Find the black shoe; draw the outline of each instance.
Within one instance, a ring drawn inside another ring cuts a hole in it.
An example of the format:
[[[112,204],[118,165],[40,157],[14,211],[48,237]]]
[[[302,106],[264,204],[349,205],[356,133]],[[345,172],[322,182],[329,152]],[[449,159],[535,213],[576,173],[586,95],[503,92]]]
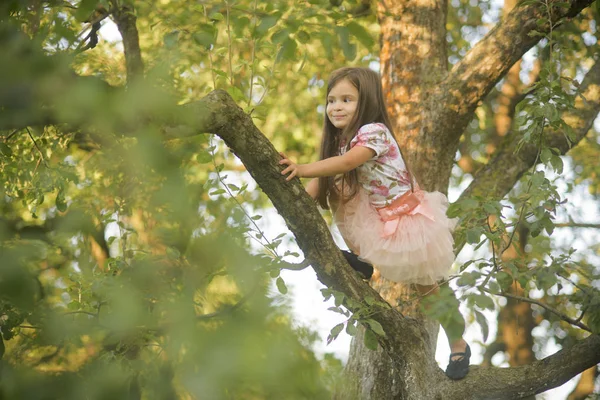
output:
[[[450,354],[450,360],[445,373],[450,379],[457,380],[463,379],[467,374],[469,370],[471,351],[469,346],[467,343],[466,347],[465,352],[458,352]],[[457,356],[461,356],[460,358],[453,360],[452,358]]]
[[[372,277],[373,273],[373,266],[370,264],[360,260],[357,255],[351,252],[347,251],[342,251],[343,254],[347,261],[353,269],[361,274],[364,279],[368,280]]]

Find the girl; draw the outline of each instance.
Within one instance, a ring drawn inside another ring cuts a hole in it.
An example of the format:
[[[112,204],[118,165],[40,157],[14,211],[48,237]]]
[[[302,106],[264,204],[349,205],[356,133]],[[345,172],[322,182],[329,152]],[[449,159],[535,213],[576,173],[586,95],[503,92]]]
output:
[[[280,163],[287,166],[282,172],[290,180],[295,177],[314,177],[305,190],[326,210],[331,206],[335,221],[349,248],[363,260],[375,265],[383,277],[393,281],[416,284],[420,293],[438,293],[436,282],[447,277],[448,271],[454,260],[452,231],[453,225],[446,215],[447,198],[439,192],[428,193],[420,190],[404,160],[391,128],[383,96],[379,75],[370,69],[360,68],[343,68],[333,72],[328,84],[326,113],[321,150],[320,161],[307,164],[296,164],[284,156]],[[452,316],[441,322],[447,333],[460,332],[460,336],[448,338],[452,352],[446,374],[453,379],[462,379],[468,372],[470,348],[462,338],[464,323],[456,302]]]

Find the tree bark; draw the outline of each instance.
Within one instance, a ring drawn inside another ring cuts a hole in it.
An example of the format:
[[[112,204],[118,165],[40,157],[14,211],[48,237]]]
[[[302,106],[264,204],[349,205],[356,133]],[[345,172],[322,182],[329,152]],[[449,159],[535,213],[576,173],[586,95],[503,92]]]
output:
[[[138,78],[143,77],[144,68],[139,41],[139,36],[136,24],[137,19],[133,5],[123,5],[119,6],[116,1],[112,1],[114,9],[114,19],[122,38],[126,62],[127,78],[127,82],[130,83]]]

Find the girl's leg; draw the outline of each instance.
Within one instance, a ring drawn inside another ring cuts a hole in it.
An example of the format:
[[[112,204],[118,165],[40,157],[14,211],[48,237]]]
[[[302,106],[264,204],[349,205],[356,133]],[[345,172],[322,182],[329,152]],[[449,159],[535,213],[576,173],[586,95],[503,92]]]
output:
[[[467,344],[462,337],[465,330],[465,322],[463,317],[459,310],[459,303],[452,289],[445,285],[440,288],[438,285],[415,285],[418,292],[425,297],[422,302],[424,308],[428,310],[435,306],[435,304],[442,299],[446,305],[444,308],[445,312],[437,317],[447,335],[451,353],[460,353],[465,352]],[[460,359],[461,356],[456,356],[451,359]],[[439,314],[434,311],[433,314]]]

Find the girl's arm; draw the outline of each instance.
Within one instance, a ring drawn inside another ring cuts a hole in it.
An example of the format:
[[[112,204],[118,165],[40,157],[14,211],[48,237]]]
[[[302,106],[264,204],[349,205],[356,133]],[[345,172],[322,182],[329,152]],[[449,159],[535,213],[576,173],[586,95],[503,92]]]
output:
[[[313,178],[306,186],[306,192],[310,195],[313,200],[316,200],[318,195],[319,186],[319,182],[318,178]]]
[[[362,146],[355,146],[343,155],[332,157],[312,163],[306,164],[297,164],[288,159],[282,152],[281,154],[284,158],[278,163],[288,165],[281,173],[283,175],[290,173],[286,180],[290,180],[295,177],[311,177],[315,178],[319,177],[332,176],[348,172],[370,160],[375,154],[375,150]]]

